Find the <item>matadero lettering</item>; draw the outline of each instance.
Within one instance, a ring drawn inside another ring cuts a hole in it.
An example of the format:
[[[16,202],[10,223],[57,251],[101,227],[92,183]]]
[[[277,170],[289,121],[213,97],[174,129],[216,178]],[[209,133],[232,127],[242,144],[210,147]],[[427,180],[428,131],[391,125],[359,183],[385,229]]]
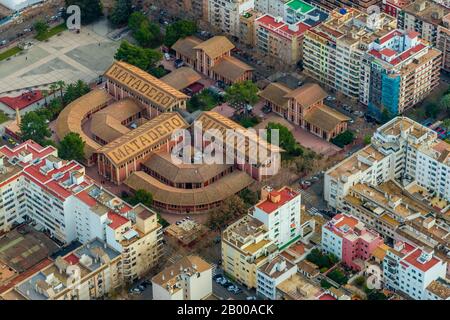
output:
[[[142,80],[131,74],[126,70],[116,65],[108,73],[109,76],[131,88],[155,102],[165,107],[170,107],[174,103],[176,99],[163,91]]]

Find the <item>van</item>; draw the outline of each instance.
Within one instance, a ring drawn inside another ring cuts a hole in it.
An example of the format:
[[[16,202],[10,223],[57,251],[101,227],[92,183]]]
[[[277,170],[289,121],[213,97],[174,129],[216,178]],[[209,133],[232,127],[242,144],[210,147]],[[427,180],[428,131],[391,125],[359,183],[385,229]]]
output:
[[[164,56],[166,61],[170,61],[171,59],[171,58],[170,54],[166,52],[165,54],[164,52]]]

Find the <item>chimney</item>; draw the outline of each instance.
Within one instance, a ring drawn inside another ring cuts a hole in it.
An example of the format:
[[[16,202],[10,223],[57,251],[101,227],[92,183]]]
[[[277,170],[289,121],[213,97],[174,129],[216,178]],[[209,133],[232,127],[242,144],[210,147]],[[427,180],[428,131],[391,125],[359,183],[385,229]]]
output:
[[[269,194],[270,200],[273,203],[279,203],[281,200],[281,196],[279,193],[275,192],[272,192]]]
[[[269,198],[269,193],[273,191],[273,188],[269,186],[264,186],[261,190],[261,200],[265,200]]]

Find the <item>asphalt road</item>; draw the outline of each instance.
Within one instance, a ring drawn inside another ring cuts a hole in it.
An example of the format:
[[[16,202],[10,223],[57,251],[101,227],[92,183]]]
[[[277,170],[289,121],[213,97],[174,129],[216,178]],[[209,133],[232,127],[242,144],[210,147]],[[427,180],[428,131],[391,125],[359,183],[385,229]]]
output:
[[[247,297],[252,296],[256,296],[256,290],[249,290],[245,287],[227,278],[230,282],[239,287],[242,291],[241,293],[237,295],[228,291],[226,288],[212,280],[213,282],[212,288],[213,290],[213,294],[222,300],[246,300]],[[219,274],[223,275],[223,270],[220,268],[216,268],[212,275]]]

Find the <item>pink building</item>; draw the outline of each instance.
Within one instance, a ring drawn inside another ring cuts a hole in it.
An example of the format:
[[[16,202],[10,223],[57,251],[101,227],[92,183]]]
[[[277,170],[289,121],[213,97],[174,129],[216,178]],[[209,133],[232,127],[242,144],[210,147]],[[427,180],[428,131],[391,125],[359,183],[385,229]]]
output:
[[[364,267],[364,261],[368,260],[371,257],[374,250],[383,243],[382,237],[377,233],[371,230],[365,228],[364,224],[354,217],[346,214],[338,214],[333,219],[323,226],[322,231],[322,247],[324,251],[334,254],[348,266],[357,270],[362,270]]]

